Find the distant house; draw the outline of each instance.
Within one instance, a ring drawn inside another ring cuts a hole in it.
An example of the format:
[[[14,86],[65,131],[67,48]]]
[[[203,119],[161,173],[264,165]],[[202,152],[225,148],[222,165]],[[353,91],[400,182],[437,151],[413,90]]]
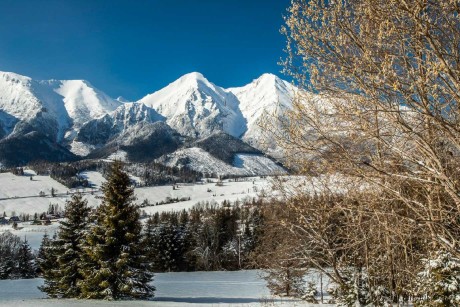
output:
[[[13,216],[9,218],[9,223],[11,224],[15,222],[17,223],[20,222],[20,218],[17,216]]]
[[[4,225],[8,224],[8,220],[4,217],[0,217],[0,225]]]

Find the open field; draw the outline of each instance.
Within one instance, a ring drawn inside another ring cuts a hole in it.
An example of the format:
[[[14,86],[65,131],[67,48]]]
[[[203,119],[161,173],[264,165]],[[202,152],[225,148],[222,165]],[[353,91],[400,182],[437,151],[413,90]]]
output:
[[[260,271],[251,270],[247,271],[223,272],[198,272],[176,273],[156,273],[154,284],[156,288],[155,298],[151,301],[121,301],[116,302],[102,301],[67,300],[45,299],[45,295],[36,288],[43,283],[43,279],[19,280],[0,280],[0,306],[29,306],[33,307],[50,306],[171,306],[256,306],[310,306],[304,302],[282,298],[271,297],[265,282],[259,275]]]

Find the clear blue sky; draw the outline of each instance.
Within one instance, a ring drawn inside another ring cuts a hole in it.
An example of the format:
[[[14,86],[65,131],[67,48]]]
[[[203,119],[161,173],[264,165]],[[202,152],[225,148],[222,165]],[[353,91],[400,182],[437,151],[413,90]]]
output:
[[[159,89],[187,72],[198,71],[202,73],[211,81],[223,87],[244,85],[265,72],[269,72],[282,76],[277,62],[284,54],[285,39],[279,32],[285,13],[290,1],[286,0],[123,0],[0,0],[0,71],[11,71],[38,79],[86,79],[113,97],[121,95],[133,100]]]

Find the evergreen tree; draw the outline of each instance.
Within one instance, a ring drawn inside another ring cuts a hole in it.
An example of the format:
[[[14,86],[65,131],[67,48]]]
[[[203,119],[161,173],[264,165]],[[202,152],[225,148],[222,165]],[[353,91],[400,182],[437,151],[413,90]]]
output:
[[[45,260],[47,255],[46,252],[47,247],[50,245],[50,239],[46,231],[41,241],[41,243],[37,253],[36,262],[37,260],[37,273],[40,275],[42,275],[44,271],[42,269],[42,264]],[[46,268],[47,269],[50,267]]]
[[[80,283],[81,289],[81,298],[104,299],[112,300],[123,299],[145,299],[153,297],[154,287],[149,284],[153,277],[142,248],[142,228],[139,218],[139,207],[133,203],[134,197],[129,176],[123,171],[121,162],[116,161],[112,165],[108,179],[102,188],[104,195],[103,201],[96,213],[95,223],[90,229],[83,245],[84,255],[84,265],[81,271],[84,278]]]
[[[14,268],[14,262],[11,256],[9,255],[4,257],[3,257],[0,262],[0,280],[5,279],[9,279],[10,275]]]
[[[142,247],[148,260],[152,261],[156,251],[155,246],[156,234],[156,230],[159,223],[159,216],[157,212],[155,215],[158,218],[150,217],[146,222],[144,228],[144,233],[142,241]]]
[[[304,283],[303,279],[304,273],[303,271],[289,266],[288,264],[284,266],[280,266],[275,269],[266,270],[266,274],[264,277],[267,282],[267,286],[272,294],[281,296],[294,297],[302,297],[304,294]]]
[[[431,259],[424,259],[424,270],[418,274],[418,277],[415,294],[417,303],[416,306],[460,306],[460,259],[454,257],[451,253],[444,251],[436,251]]]
[[[80,273],[82,260],[81,242],[85,236],[88,226],[88,220],[90,209],[87,205],[87,201],[83,199],[81,194],[73,194],[71,200],[67,202],[64,214],[65,220],[61,221],[59,229],[58,236],[56,243],[56,257],[58,269],[55,276],[60,296],[66,298],[70,298],[79,296],[80,292],[79,288],[77,284],[82,278]]]
[[[42,240],[41,245],[38,252],[37,258],[38,266],[44,280],[44,285],[37,287],[42,291],[46,293],[49,297],[53,298],[58,297],[59,294],[57,282],[57,274],[58,270],[56,269],[57,257],[57,253],[58,247],[56,242],[57,238],[56,233],[51,240],[46,233]]]
[[[11,278],[14,272],[16,264],[17,256],[19,252],[21,245],[21,241],[19,237],[7,231],[7,232],[0,234],[0,279],[7,279]]]
[[[154,253],[150,259],[153,263],[154,269],[163,272],[180,271],[185,265],[184,245],[183,238],[178,225],[166,222],[160,224],[156,229],[153,242],[152,249]]]
[[[17,258],[17,262],[15,270],[15,275],[19,278],[23,278],[27,279],[36,277],[35,260],[33,255],[31,251],[31,248],[26,239],[25,238],[21,245],[18,254]]]
[[[307,284],[305,288],[304,294],[302,298],[304,300],[309,303],[316,304],[320,303],[319,302],[317,297],[318,295],[319,294],[317,289],[316,288],[316,283],[309,281],[311,282],[307,282]]]

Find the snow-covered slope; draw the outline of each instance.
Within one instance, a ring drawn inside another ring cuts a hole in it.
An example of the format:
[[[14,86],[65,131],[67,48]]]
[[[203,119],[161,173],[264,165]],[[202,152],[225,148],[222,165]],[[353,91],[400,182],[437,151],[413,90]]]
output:
[[[167,123],[181,134],[193,137],[200,137],[208,135],[216,131],[222,130],[233,136],[240,137],[246,130],[246,121],[239,108],[239,102],[233,94],[228,92],[208,81],[202,74],[194,72],[183,76],[159,91],[144,97],[139,101],[150,106],[167,118]]]
[[[271,151],[275,150],[275,145],[269,131],[265,131],[260,127],[264,120],[270,121],[270,124],[276,124],[276,118],[283,116],[284,112],[291,108],[293,99],[297,88],[291,84],[283,80],[272,74],[265,74],[245,86],[227,89],[228,92],[232,93],[238,98],[240,109],[247,122],[247,129],[242,137],[242,139],[258,149],[265,151]]]
[[[165,154],[171,153],[178,149],[183,143],[182,137],[165,123],[161,121],[157,121],[153,123],[149,122],[141,122],[126,128],[119,134],[113,137],[112,140],[102,147],[95,150],[87,157],[92,158],[104,158],[113,159],[119,156],[132,162],[149,162]]]
[[[297,90],[293,85],[272,74],[263,75],[246,86],[224,89],[210,82],[200,73],[191,73],[183,76],[166,87],[139,100],[152,107],[167,118],[167,123],[182,134],[194,137],[201,137],[209,135],[217,131],[223,131],[233,136],[240,137],[245,141],[259,149],[270,152],[276,151],[273,139],[270,138],[270,134],[265,131],[260,127],[263,121],[274,117],[282,117],[285,110],[291,108],[291,102]]]
[[[285,174],[286,170],[279,166],[274,162],[268,158],[262,155],[248,154],[237,154],[234,159],[233,165],[230,165],[217,158],[200,148],[193,147],[191,148],[182,149],[170,154],[166,155],[157,160],[159,162],[171,167],[185,167],[204,173],[218,175],[237,175],[241,176],[260,175],[270,175]]]
[[[103,145],[130,127],[142,123],[152,123],[157,121],[164,120],[164,118],[151,108],[141,103],[125,103],[112,112],[108,113],[101,117],[90,121],[84,124],[79,131],[77,136],[76,141],[94,145]]]
[[[4,131],[8,134],[12,132],[19,134],[28,133],[35,130],[44,134],[53,140],[61,140],[66,130],[70,128],[71,124],[71,120],[59,95],[53,91],[50,87],[44,86],[39,82],[35,81],[30,78],[13,73],[4,72],[0,72],[0,109],[3,115],[0,119],[4,127]]]
[[[0,72],[0,108],[2,112],[18,120],[22,120],[33,119],[39,111],[41,107],[41,103],[34,95],[31,88],[33,83],[30,78],[13,73],[5,72]]]
[[[64,137],[73,138],[73,131],[77,130],[86,122],[114,110],[122,103],[112,99],[102,92],[92,86],[89,82],[82,80],[67,80],[63,81],[57,80],[39,81],[13,73],[5,72],[0,72],[0,121],[5,133],[9,135],[16,127],[16,133],[29,132],[35,130],[45,134],[55,141],[61,141]],[[21,121],[21,125],[14,127]]]
[[[82,80],[68,80],[60,81],[55,80],[51,81],[42,81],[41,84],[48,84],[53,87],[54,91],[63,97],[65,107],[69,115],[73,122],[75,128],[81,127],[81,125],[90,120],[104,115],[109,112],[113,111],[123,103],[119,101],[111,98],[101,91],[92,86],[88,81]]]

